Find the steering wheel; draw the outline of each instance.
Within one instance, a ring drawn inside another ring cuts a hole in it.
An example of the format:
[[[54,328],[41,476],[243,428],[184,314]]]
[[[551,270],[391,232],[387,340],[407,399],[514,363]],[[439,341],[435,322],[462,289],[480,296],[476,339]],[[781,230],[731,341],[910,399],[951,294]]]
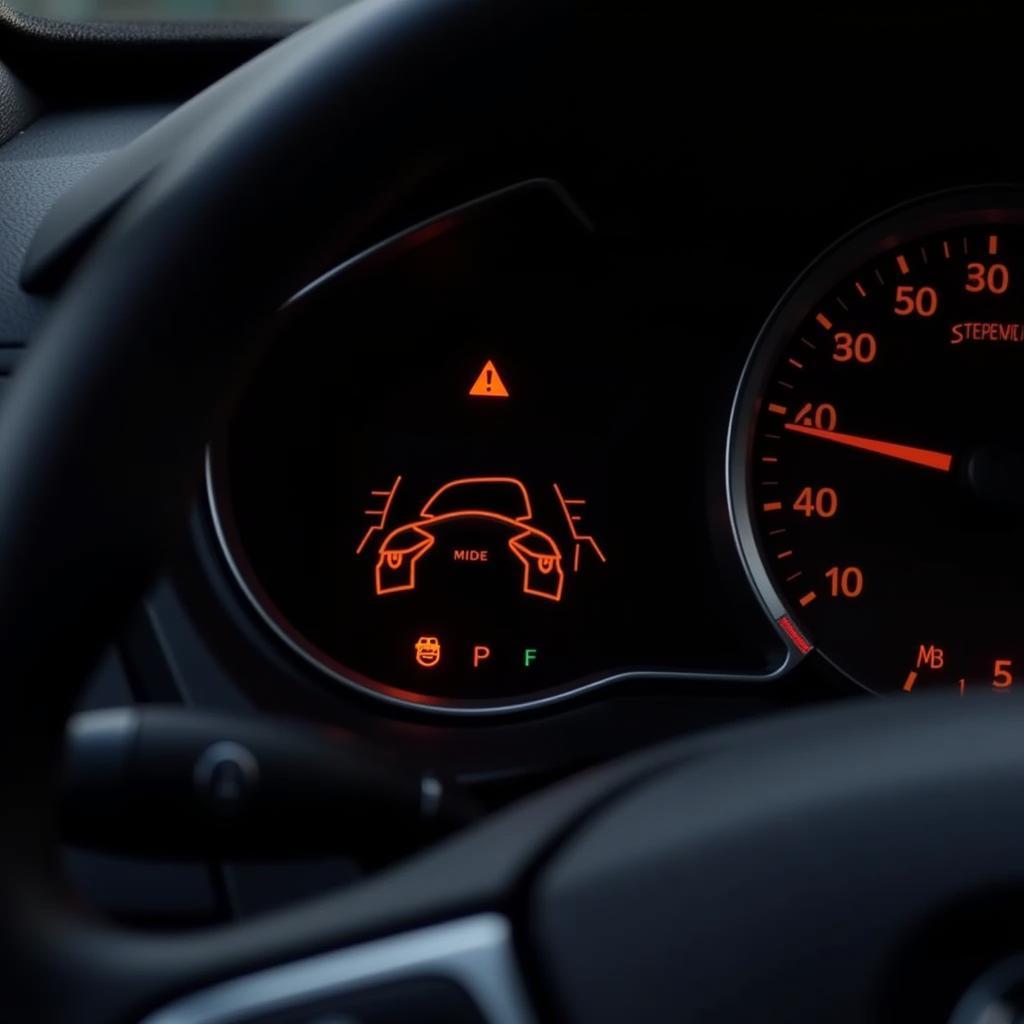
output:
[[[1024,887],[1024,831],[1017,820],[1024,786],[1024,722],[1004,700],[860,702],[730,729],[659,748],[564,782],[353,888],[261,919],[181,936],[129,932],[86,915],[63,888],[54,808],[64,726],[82,680],[181,532],[206,444],[259,350],[260,326],[303,280],[307,261],[366,227],[392,203],[421,154],[538,131],[553,105],[533,76],[582,40],[583,26],[559,0],[365,0],[297,34],[264,55],[230,100],[125,206],[64,293],[24,365],[0,418],[0,608],[6,699],[0,772],[3,1001],[13,1020],[100,1024],[146,1019],[155,1024],[312,1020],[564,1022],[793,1020],[847,1022],[945,1013],[989,966],[999,970],[995,1000],[1019,982],[1013,925]]]

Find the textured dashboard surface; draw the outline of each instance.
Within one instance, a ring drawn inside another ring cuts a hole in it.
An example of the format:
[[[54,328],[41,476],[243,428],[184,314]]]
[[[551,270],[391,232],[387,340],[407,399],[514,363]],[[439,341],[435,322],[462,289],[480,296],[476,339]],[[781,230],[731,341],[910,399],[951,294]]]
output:
[[[23,128],[38,114],[39,104],[31,92],[4,64],[0,63],[0,143],[6,141]]]
[[[247,42],[273,42],[286,34],[297,23],[292,21],[225,20],[141,21],[116,20],[84,22],[80,21],[59,21],[25,14],[0,1],[0,34],[16,33],[26,38],[52,45],[69,44],[76,46],[98,44],[122,45],[155,42],[183,42],[235,40]]]
[[[99,110],[85,110],[44,115],[0,147],[0,236],[4,241],[0,248],[0,345],[22,344],[27,341],[48,306],[48,300],[27,294],[18,283],[22,261],[27,248],[43,216],[58,196],[117,150],[146,130],[170,110],[166,105],[148,105]]]

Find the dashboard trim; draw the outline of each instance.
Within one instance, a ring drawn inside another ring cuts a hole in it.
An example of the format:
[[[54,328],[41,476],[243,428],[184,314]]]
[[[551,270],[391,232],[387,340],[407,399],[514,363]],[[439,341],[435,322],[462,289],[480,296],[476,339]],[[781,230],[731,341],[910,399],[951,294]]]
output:
[[[309,1002],[339,997],[362,989],[424,977],[450,979],[473,999],[489,1024],[531,1024],[535,1021],[514,956],[510,924],[498,914],[481,914],[280,966],[226,982],[180,1000],[144,1019],[143,1024],[236,1024],[258,1015],[300,1009]]]
[[[547,195],[555,200],[587,234],[595,233],[594,225],[565,188],[553,179],[539,177],[527,179],[488,193],[424,219],[362,250],[328,270],[297,291],[281,308],[288,309],[303,301],[322,287],[402,243],[413,239],[422,232],[430,232],[449,221],[456,223],[466,216],[493,204],[530,192]]]

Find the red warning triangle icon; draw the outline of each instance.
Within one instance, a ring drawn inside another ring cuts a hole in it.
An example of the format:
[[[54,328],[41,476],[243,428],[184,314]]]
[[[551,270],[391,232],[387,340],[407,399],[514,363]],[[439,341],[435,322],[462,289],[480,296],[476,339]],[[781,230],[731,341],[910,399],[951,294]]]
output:
[[[468,395],[478,397],[507,398],[509,393],[492,361],[488,360],[470,390]]]

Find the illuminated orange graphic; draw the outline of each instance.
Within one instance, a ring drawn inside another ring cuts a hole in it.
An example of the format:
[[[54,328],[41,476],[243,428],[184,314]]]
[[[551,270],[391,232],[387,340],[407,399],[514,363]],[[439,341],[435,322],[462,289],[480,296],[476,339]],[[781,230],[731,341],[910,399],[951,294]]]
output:
[[[457,549],[453,551],[453,558],[455,561],[474,562],[488,562],[490,552],[486,549]]]
[[[903,692],[909,693],[913,692],[915,685],[924,671],[939,671],[945,667],[946,661],[944,649],[933,644],[921,644],[918,648],[915,661],[915,667],[909,672],[902,685]]]
[[[608,561],[594,538],[590,535],[579,534],[577,525],[581,522],[582,517],[579,513],[573,512],[572,508],[581,508],[587,504],[584,499],[566,499],[556,482],[553,487],[565,517],[575,546],[573,564],[573,571],[578,573],[580,562],[580,549],[583,544],[589,544],[602,563]]]
[[[492,360],[488,360],[469,392],[469,396],[480,397],[505,398],[509,397],[509,393]]]
[[[364,510],[364,514],[372,518],[376,518],[377,522],[369,527],[357,548],[356,555],[361,554],[372,535],[383,531],[396,493],[401,482],[401,476],[397,476],[389,491],[381,491],[377,490],[371,491],[371,496],[375,498],[385,498],[382,509],[372,509]]]
[[[479,668],[480,664],[491,657],[491,649],[485,645],[475,645],[473,651],[473,668]]]
[[[414,646],[416,662],[425,669],[435,667],[441,662],[441,645],[438,637],[428,636],[421,636],[416,642]]]
[[[440,550],[450,551],[453,561],[487,566],[492,560],[488,549],[456,547],[444,542],[443,535],[459,523],[481,523],[507,535],[506,547],[522,566],[522,593],[558,603],[562,598],[565,576],[562,550],[552,535],[534,524],[534,513],[528,489],[518,478],[496,477],[464,477],[444,484],[426,501],[417,518],[387,530],[387,520],[401,477],[397,477],[390,491],[373,491],[374,496],[385,499],[382,507],[366,511],[376,520],[363,537],[355,553],[361,554],[375,533],[385,533],[379,546],[375,572],[375,591],[380,596],[416,590],[418,564],[441,540]],[[579,532],[580,513],[572,510],[584,507],[584,499],[566,499],[557,484],[553,485],[574,545],[573,570],[579,572],[580,548],[587,545],[604,564],[606,557],[593,536]]]

